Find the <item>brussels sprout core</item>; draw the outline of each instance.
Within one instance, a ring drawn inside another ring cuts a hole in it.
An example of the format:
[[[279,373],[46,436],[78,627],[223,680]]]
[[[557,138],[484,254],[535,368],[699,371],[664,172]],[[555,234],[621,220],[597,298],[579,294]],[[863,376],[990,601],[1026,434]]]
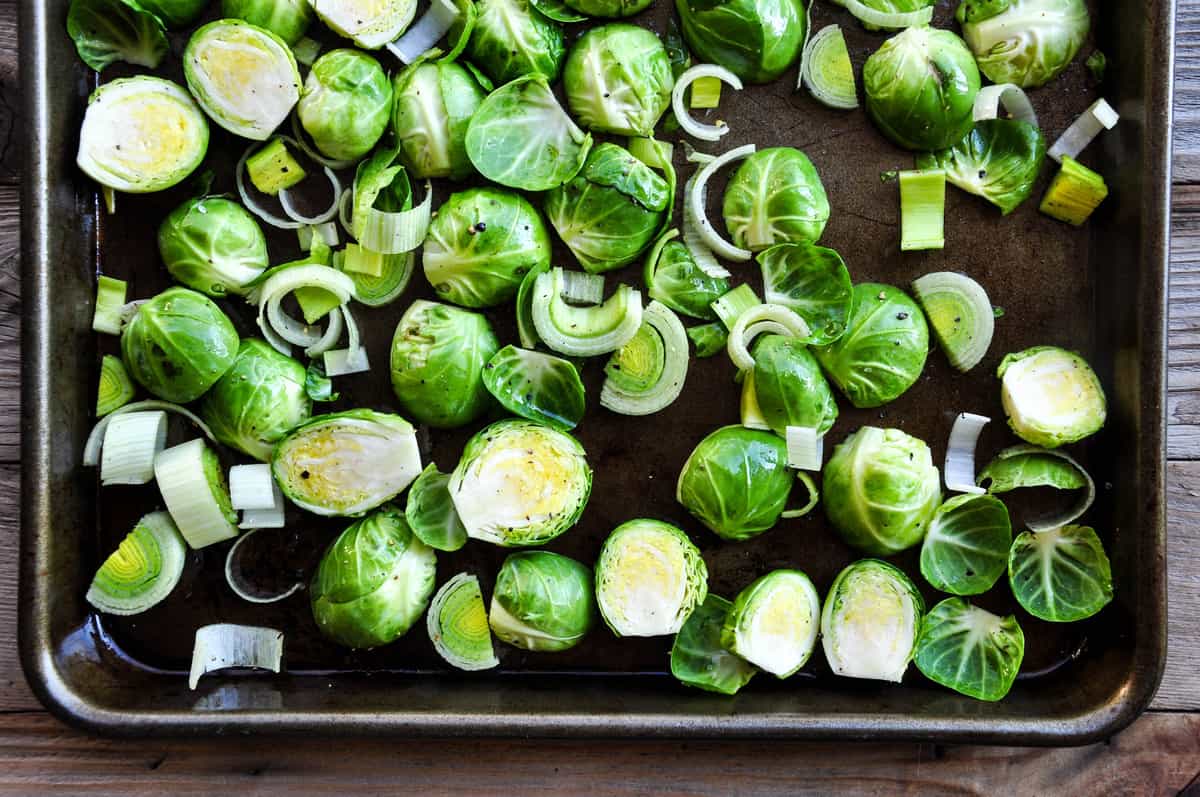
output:
[[[821,619],[821,631],[825,656],[834,674],[850,677],[900,682],[916,647],[924,604],[919,592],[903,572],[888,563],[872,559],[864,559],[849,566],[837,576],[826,597]]]
[[[1102,428],[1106,418],[1106,397],[1094,372],[1081,356],[1060,348],[1046,346],[1033,348],[1006,356],[997,371],[1002,381],[1001,399],[1010,425],[1016,434],[1030,443],[1048,448],[1053,448],[1085,438]]]

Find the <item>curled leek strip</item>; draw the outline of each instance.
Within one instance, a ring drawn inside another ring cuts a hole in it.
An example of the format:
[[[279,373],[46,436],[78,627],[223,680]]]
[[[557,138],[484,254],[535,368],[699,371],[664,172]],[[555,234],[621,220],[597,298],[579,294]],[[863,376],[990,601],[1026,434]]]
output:
[[[743,87],[741,80],[732,72],[724,67],[711,64],[700,64],[690,68],[679,76],[672,91],[671,102],[673,111],[682,130],[687,134],[698,139],[708,141],[716,141],[729,132],[729,127],[723,123],[712,125],[698,122],[691,116],[684,99],[687,88],[698,78],[707,77],[716,78],[732,88],[740,91]]]
[[[1097,100],[1066,129],[1047,152],[1048,156],[1061,163],[1064,156],[1074,158],[1104,129],[1112,129],[1119,120],[1119,114],[1102,98]]]
[[[432,194],[432,184],[427,180],[424,185],[426,195],[420,204],[407,210],[393,212],[381,211],[374,208],[363,208],[361,218],[357,218],[359,209],[353,208],[351,217],[355,227],[361,229],[361,234],[356,236],[360,244],[370,251],[385,254],[402,254],[416,249],[424,242],[431,218]]]
[[[316,287],[329,291],[344,305],[354,297],[355,286],[351,277],[333,268],[317,264],[307,264],[279,270],[260,285],[257,323],[269,343],[280,352],[290,356],[290,345],[307,346],[306,354],[311,358],[333,347],[340,335],[342,312],[331,312],[325,333],[319,336],[309,327],[294,320],[281,309],[282,298],[302,287]]]
[[[808,498],[806,502],[801,508],[793,510],[786,510],[781,513],[781,517],[787,519],[802,517],[816,508],[820,499],[820,493],[814,479],[808,472],[801,470],[796,472],[796,480],[806,488]]]
[[[1038,127],[1038,118],[1032,104],[1021,87],[1010,83],[982,87],[977,95],[973,108],[973,120],[977,122],[997,118],[1001,107],[1013,118]]]
[[[789,308],[775,304],[761,304],[750,308],[740,314],[730,331],[727,346],[727,350],[732,362],[741,371],[754,367],[754,360],[749,351],[750,344],[758,334],[777,334],[804,339],[811,334],[809,327],[799,315]]]
[[[932,4],[910,12],[886,12],[875,9],[858,0],[834,0],[840,5],[847,9],[853,16],[865,25],[887,30],[895,30],[929,24],[932,19],[934,9]]]
[[[971,494],[984,494],[986,490],[976,485],[975,462],[975,451],[979,435],[991,419],[985,416],[965,412],[957,414],[949,439],[944,466],[944,475],[946,490]]]
[[[694,176],[685,184],[685,199],[683,211],[682,226],[683,243],[700,269],[707,275],[714,278],[727,278],[731,276],[731,272],[721,266],[701,235],[699,223],[690,203],[686,198],[690,194],[695,178]]]
[[[189,679],[189,688],[195,690],[202,675],[219,670],[236,667],[265,669],[275,673],[280,671],[283,652],[284,632],[269,628],[229,624],[214,624],[199,628],[196,633]]]
[[[726,152],[703,165],[695,175],[685,198],[685,208],[689,208],[695,220],[700,235],[703,241],[715,254],[728,260],[743,262],[749,261],[754,253],[733,245],[718,234],[709,220],[706,213],[707,187],[708,180],[724,165],[748,157],[756,151],[755,145],[749,144]],[[685,240],[687,235],[685,218]]]

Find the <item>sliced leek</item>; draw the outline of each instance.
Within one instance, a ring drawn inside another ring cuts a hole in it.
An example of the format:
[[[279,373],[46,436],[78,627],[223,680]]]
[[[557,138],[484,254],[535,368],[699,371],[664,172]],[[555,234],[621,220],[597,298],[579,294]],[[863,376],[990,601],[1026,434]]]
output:
[[[712,303],[712,308],[726,329],[732,329],[740,315],[750,308],[760,305],[762,302],[749,284],[742,284],[722,296],[716,301]]]
[[[161,411],[147,411],[120,414],[112,419],[105,432],[100,464],[101,485],[137,485],[149,483],[155,478],[154,459],[165,447],[167,432],[166,414]]]
[[[954,272],[934,272],[920,277],[912,283],[913,291],[935,333],[940,346],[955,369],[965,372],[975,367],[986,355],[994,334],[995,315],[986,292],[977,282],[966,275]]]
[[[232,509],[238,510],[271,509],[281,502],[276,500],[278,489],[271,472],[270,465],[262,463],[247,465],[238,465],[230,468],[228,481]]]
[[[168,510],[184,538],[194,550],[237,536],[236,515],[232,507],[222,468],[215,452],[206,445],[202,439],[196,439],[162,451],[155,460],[154,473],[161,494]]]
[[[1038,127],[1038,118],[1032,104],[1022,88],[1014,84],[1007,83],[983,87],[976,96],[973,108],[973,118],[975,122],[999,118],[999,112],[1002,107],[1009,118],[1017,119]]]
[[[97,280],[97,292],[92,327],[94,331],[105,334],[120,335],[122,328],[122,310],[126,303],[127,285],[125,281],[101,275]]]
[[[949,438],[944,465],[944,474],[945,486],[948,491],[972,494],[982,494],[987,492],[976,484],[975,461],[975,453],[978,439],[983,429],[990,421],[989,417],[964,412],[957,415]]]
[[[687,134],[695,138],[706,141],[716,141],[729,132],[729,126],[720,120],[714,125],[697,122],[690,114],[685,102],[686,89],[699,79],[714,79],[738,91],[742,90],[743,84],[736,74],[724,67],[712,64],[699,64],[688,69],[677,77],[672,93],[671,102],[673,111],[681,129]]]
[[[204,626],[196,632],[189,678],[189,688],[195,690],[201,677],[207,673],[230,668],[249,668],[264,669],[276,673],[280,672],[283,654],[284,636],[282,631],[270,628],[222,623]]]
[[[604,277],[600,274],[594,274],[576,271],[565,271],[561,297],[568,303],[586,306],[598,305],[603,301],[604,291]]]
[[[413,252],[391,255],[375,253],[353,244],[348,244],[345,250],[347,253],[339,266],[354,282],[356,300],[370,307],[379,307],[389,304],[399,297],[406,289],[414,272],[416,260]],[[351,269],[351,259],[350,250],[352,246],[357,247],[359,252],[355,266],[367,269],[378,269],[378,273],[374,275],[363,272],[356,272]],[[369,261],[369,266],[362,261]]]
[[[725,165],[748,157],[756,151],[755,145],[749,144],[726,152],[701,167],[692,179],[690,189],[686,190],[685,207],[690,208],[702,240],[715,255],[737,262],[748,262],[754,254],[748,250],[735,246],[716,232],[706,213],[707,183],[716,172]],[[685,241],[687,235],[685,218]]]
[[[163,601],[180,581],[188,551],[179,530],[166,512],[156,512],[144,516],[97,571],[86,595],[87,601],[100,612],[117,615],[134,615],[145,611]]]
[[[1076,158],[1102,130],[1111,129],[1119,122],[1119,114],[1101,97],[1096,101],[1067,128],[1047,151],[1047,155],[1057,161],[1062,162],[1065,157]]]
[[[1107,196],[1108,188],[1102,176],[1075,161],[1072,157],[1064,155],[1061,160],[1061,167],[1044,196],[1039,208],[1042,213],[1076,226],[1082,225]]]
[[[406,66],[412,64],[429,51],[448,33],[459,17],[459,11],[450,0],[433,0],[421,18],[414,24],[397,40],[386,45],[387,49]]]
[[[103,444],[108,427],[114,418],[126,413],[150,410],[160,410],[181,415],[197,426],[210,442],[218,444],[214,434],[204,421],[188,409],[179,405],[154,399],[127,404],[105,416],[93,428],[86,442],[82,458],[82,465],[89,467],[94,467],[100,464]]]
[[[98,418],[102,418],[130,402],[135,394],[135,388],[127,369],[120,358],[110,355],[103,355],[97,395],[96,414]]]
[[[782,305],[772,304],[759,304],[748,309],[739,315],[729,333],[727,350],[731,360],[736,368],[742,371],[754,367],[754,359],[749,350],[752,340],[760,334],[777,334],[806,340],[812,332],[804,320],[794,311]]]
[[[240,536],[230,548],[227,554],[225,562],[225,576],[228,586],[237,596],[250,603],[263,604],[275,603],[284,600],[302,589],[304,585],[303,581],[297,580],[285,589],[274,593],[263,593],[255,591],[246,583],[241,574],[240,559],[241,553],[248,541],[258,533],[258,527]]]
[[[814,98],[828,107],[841,110],[855,109],[859,106],[853,69],[843,34],[839,26],[829,25],[812,35],[805,46],[801,64],[802,81]]]
[[[472,671],[490,669],[500,665],[495,653],[487,613],[477,577],[466,573],[459,573],[446,582],[434,596],[427,613],[427,631],[436,651],[447,663],[461,670]]]
[[[824,436],[817,427],[807,427],[789,426],[785,428],[788,466],[797,470],[812,471],[820,471],[823,465],[823,444]]]
[[[860,0],[834,0],[838,4],[845,8],[868,29],[896,30],[904,28],[926,25],[931,22],[934,8],[932,3],[916,10],[907,12],[894,12],[882,11],[868,5]]]
[[[741,425],[746,428],[771,431],[770,425],[763,414],[757,398],[753,369],[749,369],[744,373],[740,403],[740,411]]]
[[[609,353],[622,347],[636,334],[642,323],[642,302],[640,292],[625,284],[619,285],[613,295],[600,305],[591,307],[572,307],[562,299],[564,276],[563,269],[557,267],[537,277],[532,290],[532,319],[538,335],[550,349],[569,356],[586,357]]]
[[[657,341],[651,346],[660,353],[661,361],[656,377],[650,385],[632,384],[626,379],[627,371],[623,368],[619,376],[615,376],[606,365],[607,376],[602,389],[600,401],[603,406],[620,414],[640,416],[658,412],[673,403],[681,393],[686,379],[689,355],[687,334],[678,317],[667,306],[652,300],[643,313],[643,326],[626,347],[634,343],[645,330]],[[624,347],[614,354],[610,362],[627,363],[629,358],[623,357]]]
[[[940,169],[902,171],[898,173],[901,208],[901,251],[940,249],[944,247],[945,172]]]
[[[784,510],[780,516],[786,519],[794,519],[808,514],[819,504],[820,492],[811,474],[803,470],[797,470],[796,475],[796,482],[804,486],[807,493],[806,503],[798,509]]]

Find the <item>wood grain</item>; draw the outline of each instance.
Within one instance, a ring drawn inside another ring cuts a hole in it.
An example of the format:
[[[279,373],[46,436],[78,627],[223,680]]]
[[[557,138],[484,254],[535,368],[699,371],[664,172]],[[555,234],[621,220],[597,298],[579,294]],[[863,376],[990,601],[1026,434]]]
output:
[[[1175,40],[1177,46],[1175,55],[1174,150],[1173,170],[1175,182],[1200,182],[1200,45],[1200,0],[1177,0]]]
[[[17,116],[19,112],[19,76],[17,50],[17,21],[16,0],[0,0],[0,184],[14,184],[19,180],[21,147]]]

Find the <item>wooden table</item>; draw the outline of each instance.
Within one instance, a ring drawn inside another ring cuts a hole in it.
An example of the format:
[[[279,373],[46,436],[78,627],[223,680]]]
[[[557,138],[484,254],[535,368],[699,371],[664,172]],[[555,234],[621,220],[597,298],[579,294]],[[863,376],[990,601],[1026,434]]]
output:
[[[1110,741],[1082,748],[1054,750],[902,744],[777,744],[470,741],[464,742],[365,740],[334,744],[320,740],[111,741],[95,739],[60,725],[43,711],[23,680],[15,645],[20,440],[19,425],[19,154],[21,138],[17,68],[15,0],[0,0],[0,642],[0,792],[19,794],[95,790],[116,793],[268,793],[295,788],[339,794],[351,783],[360,794],[408,786],[425,794],[446,792],[526,795],[571,789],[636,794],[827,793],[838,787],[885,793],[1082,794],[1128,793],[1200,793],[1200,477],[1200,0],[1180,0],[1177,25],[1175,168],[1170,339],[1168,476],[1170,621],[1167,671],[1151,711]]]

